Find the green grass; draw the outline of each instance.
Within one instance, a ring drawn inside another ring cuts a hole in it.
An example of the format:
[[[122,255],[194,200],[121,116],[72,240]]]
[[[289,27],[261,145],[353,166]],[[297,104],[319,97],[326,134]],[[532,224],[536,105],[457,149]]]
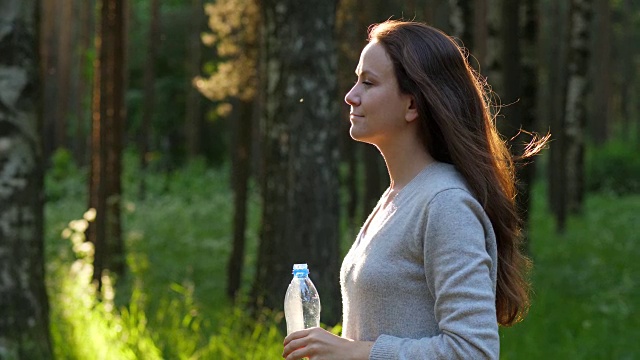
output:
[[[536,196],[532,213],[531,246],[534,262],[533,284],[535,293],[529,315],[522,323],[507,329],[502,329],[502,359],[635,359],[640,357],[640,344],[638,337],[640,326],[640,234],[640,196],[615,197],[608,195],[592,195],[587,198],[584,215],[570,219],[565,234],[559,235],[554,231],[554,224],[543,201],[543,196]]]
[[[69,169],[48,178],[47,189],[51,199],[46,206],[47,284],[50,297],[55,354],[61,359],[280,359],[282,336],[278,330],[282,313],[264,313],[257,322],[225,298],[226,261],[230,251],[232,211],[232,197],[228,187],[228,169],[211,170],[199,161],[167,177],[163,175],[151,175],[148,180],[148,197],[140,202],[136,195],[138,174],[130,170],[126,172],[123,216],[129,273],[123,279],[115,279],[115,297],[108,294],[100,303],[88,281],[91,257],[74,250],[68,235],[78,233],[68,229],[64,239],[61,235],[71,220],[80,219],[86,210],[85,177],[81,172]],[[640,296],[638,280],[640,276],[640,196],[617,197],[598,195],[588,196],[584,216],[570,219],[565,235],[555,234],[552,220],[544,204],[542,190],[539,186],[535,192],[531,231],[531,248],[535,263],[533,278],[535,293],[530,314],[521,324],[501,330],[502,359],[628,359],[640,357],[638,337]],[[248,286],[253,278],[259,221],[259,203],[254,190],[250,202],[247,254],[244,277]],[[343,231],[350,234],[353,229],[343,224]],[[127,170],[133,168],[128,160]]]
[[[125,191],[123,210],[124,233],[129,271],[115,286],[116,297],[98,302],[94,288],[88,284],[92,258],[72,250],[72,243],[82,243],[83,239],[70,240],[83,234],[72,230],[85,211],[86,197],[79,189],[85,188],[86,175],[71,169],[67,178],[47,178],[47,191],[52,199],[46,206],[47,283],[51,306],[52,331],[56,356],[61,359],[212,359],[263,358],[262,354],[273,354],[274,358],[281,353],[282,336],[277,326],[283,316],[278,313],[264,313],[255,321],[225,298],[226,260],[230,251],[230,235],[233,198],[228,190],[228,171],[207,169],[202,162],[196,162],[167,178],[163,175],[153,174],[148,179],[148,195],[144,201],[137,201],[138,173],[127,171],[124,177]],[[253,195],[250,200],[249,223],[245,278],[248,286],[253,275],[257,240],[256,235],[259,207]],[[62,196],[66,192],[73,196]]]

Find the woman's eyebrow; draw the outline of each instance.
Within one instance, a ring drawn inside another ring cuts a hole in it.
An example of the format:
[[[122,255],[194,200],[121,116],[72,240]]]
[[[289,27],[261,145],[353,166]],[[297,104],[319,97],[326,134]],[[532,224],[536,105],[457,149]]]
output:
[[[368,70],[364,70],[359,73],[358,72],[358,71],[356,68],[355,73],[357,76],[372,76],[376,77],[376,74],[373,72]]]

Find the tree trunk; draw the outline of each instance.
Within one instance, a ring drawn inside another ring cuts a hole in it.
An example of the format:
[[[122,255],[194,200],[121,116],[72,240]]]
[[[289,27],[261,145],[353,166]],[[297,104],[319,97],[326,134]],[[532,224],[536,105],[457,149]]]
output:
[[[566,92],[566,76],[569,31],[566,25],[569,15],[567,9],[563,8],[559,2],[554,1],[550,3],[551,23],[547,28],[549,30],[546,36],[550,45],[546,61],[548,68],[548,99],[547,116],[550,120],[549,127],[555,141],[550,146],[550,159],[548,169],[548,182],[549,186],[548,197],[548,202],[556,220],[556,229],[560,232],[564,231],[566,220],[566,194],[563,190],[566,176],[564,169],[565,148],[566,144],[564,130],[565,123],[564,114],[564,107]]]
[[[109,48],[104,49],[110,52],[109,67],[111,94],[110,103],[106,109],[105,118],[112,117],[109,121],[109,125],[107,136],[107,189],[108,197],[107,201],[108,221],[107,235],[109,250],[109,269],[119,275],[124,275],[125,265],[124,246],[122,235],[121,215],[122,193],[121,177],[122,171],[122,158],[124,134],[124,121],[126,117],[126,110],[124,100],[127,79],[125,58],[127,46],[126,37],[128,8],[126,0],[109,0],[109,27],[111,39]]]
[[[474,16],[473,49],[473,54],[481,70],[487,55],[488,25],[488,0],[475,0],[474,5]],[[475,66],[477,64],[471,63]]]
[[[565,110],[565,122],[566,156],[564,167],[566,172],[565,191],[567,195],[567,205],[569,213],[577,213],[581,211],[584,192],[584,156],[586,116],[587,73],[589,58],[589,33],[592,8],[592,0],[572,0],[570,12],[571,16],[570,29],[568,80]]]
[[[432,24],[434,20],[434,15],[435,11],[434,6],[435,8],[434,1],[436,0],[423,0],[424,4],[423,9],[423,13],[424,19],[428,24]]]
[[[57,70],[59,31],[58,33],[59,22],[59,18],[56,14],[57,0],[42,0],[41,7],[42,13],[41,20],[42,24],[40,33],[41,37],[41,62],[43,77],[42,86],[43,98],[42,103],[43,127],[43,157],[46,161],[58,146],[56,142],[56,112],[58,100],[57,81]]]
[[[72,43],[73,31],[73,5],[71,0],[62,1],[57,10],[60,21],[60,27],[57,52],[58,63],[57,70],[56,90],[58,94],[58,100],[56,103],[56,143],[58,147],[69,148],[67,132],[68,128],[71,79],[71,68],[72,56],[76,55],[73,51]]]
[[[633,55],[632,57],[633,50],[625,47],[628,52],[624,56],[625,67],[630,68],[628,73],[622,72],[628,75],[626,78],[629,82],[624,93],[622,92],[623,99],[640,98],[640,81],[638,81],[638,74],[640,70],[639,66],[634,66]],[[640,101],[634,101],[636,102],[629,101],[624,104],[623,116],[631,117],[633,113],[633,107],[635,102],[636,135],[636,148],[640,150]],[[628,26],[624,28],[631,28],[633,23],[631,0],[624,0],[623,7],[629,11],[625,11],[624,23]],[[633,39],[633,35],[632,32],[625,32],[625,39]],[[634,51],[638,51],[637,45]]]
[[[227,285],[227,296],[232,299],[235,298],[241,286],[246,239],[245,235],[248,192],[248,182],[250,174],[250,163],[252,124],[254,104],[249,101],[239,101],[236,111],[240,112],[237,121],[232,125],[234,138],[232,151],[234,152],[232,170],[233,168],[232,181],[234,200],[233,241],[232,252],[228,263],[227,274],[228,278]]]
[[[526,104],[528,111],[533,111],[532,106],[535,102],[535,84],[528,84],[532,93],[525,94],[524,89],[525,75],[531,76],[533,72],[533,79],[529,78],[525,79],[535,81],[535,73],[534,64],[529,64],[526,75],[522,50],[526,47],[530,49],[533,45],[531,39],[535,39],[535,28],[531,35],[521,30],[522,21],[520,7],[525,5],[523,0],[510,0],[504,2],[502,10],[502,46],[503,82],[501,86],[502,91],[500,97],[504,107],[501,112],[504,117],[500,123],[500,132],[509,140],[512,154],[516,157],[523,155],[524,149],[522,144],[524,140],[518,136],[521,129],[531,130],[531,118],[524,118]],[[530,167],[523,163],[516,162],[516,177],[518,181],[518,190],[516,198],[516,205],[520,215],[523,219],[523,224],[526,234],[526,218],[528,211],[530,178],[531,174]],[[528,61],[532,62],[533,54],[528,54]],[[529,44],[524,43],[529,40]],[[528,97],[533,95],[533,99]]]
[[[120,180],[123,125],[125,113],[124,106],[124,34],[125,4],[124,0],[102,0],[100,6],[100,25],[96,48],[98,55],[95,72],[93,112],[92,161],[90,183],[90,207],[95,208],[97,213],[95,222],[91,224],[88,230],[88,239],[94,243],[94,280],[100,288],[103,271],[109,269],[120,275],[124,269],[124,253],[121,235],[120,213],[121,203],[121,185]]]
[[[40,81],[38,74],[38,2],[31,0],[3,1],[2,17],[5,25],[0,30],[0,47],[3,51],[0,61],[0,148],[0,359],[52,359],[52,352],[49,331],[49,312],[44,280],[43,189],[43,163],[41,142]]]
[[[449,19],[452,30],[451,35],[461,40],[464,46],[469,49],[473,48],[473,41],[474,37],[472,33],[474,16],[473,15],[473,4],[474,0],[448,0],[450,8],[450,14]]]
[[[144,72],[144,100],[143,105],[144,107],[139,138],[140,174],[138,195],[140,199],[144,199],[146,195],[146,182],[148,161],[149,145],[149,141],[151,134],[151,122],[154,115],[155,103],[155,67],[157,48],[160,41],[160,15],[160,0],[151,0],[150,11],[150,19],[147,37],[148,41],[147,46],[147,60]]]
[[[201,42],[200,35],[202,30],[203,6],[202,0],[192,0],[192,18],[188,53],[188,71],[189,79],[187,83],[187,93],[185,119],[185,135],[187,156],[192,159],[200,153],[200,127],[202,115],[201,106],[201,95],[192,84],[192,79],[200,75],[201,67]]]
[[[510,0],[504,2],[502,8],[501,35],[500,52],[502,56],[501,62],[502,66],[502,81],[500,85],[501,92],[499,94],[501,100],[504,106],[501,111],[504,116],[499,123],[500,131],[507,139],[511,139],[516,136],[522,124],[522,103],[520,102],[522,85],[521,60],[521,38],[519,8],[521,0]]]
[[[592,96],[591,107],[589,112],[590,128],[591,137],[596,145],[601,145],[605,143],[608,137],[608,124],[610,120],[611,89],[612,85],[611,80],[612,69],[611,52],[611,16],[609,0],[597,0],[595,5],[597,6],[595,25],[590,30],[594,37],[594,56],[591,68],[594,81]],[[624,82],[628,73],[624,73],[622,80]],[[622,107],[628,102],[623,100]],[[623,96],[622,99],[630,99]],[[622,119],[629,119],[623,116]]]
[[[529,139],[523,139],[519,136],[522,128],[526,131],[532,131],[534,126],[536,110],[537,82],[537,61],[536,57],[537,33],[537,10],[532,0],[511,0],[503,2],[500,25],[501,42],[497,46],[491,47],[492,51],[496,51],[501,55],[499,71],[500,75],[498,78],[504,80],[499,83],[492,82],[492,86],[496,85],[501,89],[499,95],[503,106],[498,124],[501,132],[510,142],[511,152],[517,160],[525,153],[525,145]],[[516,161],[516,177],[518,181],[518,190],[516,198],[516,203],[520,216],[523,221],[523,229],[526,235],[529,207],[530,189],[534,174],[534,167],[530,159]],[[493,74],[499,73],[495,67],[489,72]]]
[[[501,36],[502,32],[502,20],[503,18],[501,10],[504,5],[502,3],[508,0],[488,0],[487,27],[487,47],[486,58],[479,60],[484,65],[482,71],[491,87],[492,91],[499,95],[503,92],[502,86],[503,82],[503,71],[502,40]]]
[[[94,30],[94,18],[95,2],[92,0],[78,1],[78,10],[80,22],[79,37],[79,43],[76,48],[77,56],[76,82],[77,94],[73,101],[73,112],[76,116],[76,122],[75,135],[72,141],[73,153],[77,164],[81,166],[86,165],[89,159],[87,158],[88,136],[86,129],[89,127],[91,114],[90,109],[91,100],[90,93],[90,84],[91,78],[89,69],[91,65],[91,62],[88,54],[91,53]]]
[[[620,90],[620,118],[623,123],[621,127],[623,132],[621,138],[629,140],[633,135],[631,129],[633,125],[632,121],[633,117],[632,105],[636,104],[638,111],[635,115],[636,120],[637,142],[640,145],[640,105],[638,89],[638,84],[636,84],[636,92],[634,97],[633,84],[637,83],[636,79],[639,68],[634,62],[634,53],[638,52],[637,42],[634,41],[636,31],[630,31],[624,30],[620,36],[622,41],[616,42],[619,44],[620,54],[619,58],[620,64],[619,73],[625,75],[621,77]],[[622,3],[622,29],[634,29],[634,14],[637,14],[632,7],[631,0],[624,0]],[[610,73],[607,68],[603,68],[603,72]],[[629,101],[632,99],[637,99],[634,101]]]
[[[522,53],[521,71],[520,122],[523,129],[531,131],[536,130],[538,85],[538,58],[537,54],[538,48],[538,3],[534,0],[522,0],[519,13],[523,15],[520,32]],[[516,200],[523,224],[526,244],[528,248],[528,237],[531,189],[536,170],[534,159],[525,159],[517,163],[516,176],[519,182],[518,187],[518,192]],[[518,155],[524,155],[524,141],[513,143],[513,147]]]
[[[265,22],[266,92],[264,141],[265,171],[263,186],[263,217],[254,292],[257,302],[271,308],[282,309],[282,302],[290,277],[293,263],[308,263],[311,276],[322,298],[323,322],[331,324],[339,321],[341,307],[338,280],[339,265],[338,192],[337,109],[335,100],[336,86],[336,54],[333,34],[336,4],[335,0],[315,1],[311,3],[294,0],[280,1],[269,0],[262,2],[263,18]]]

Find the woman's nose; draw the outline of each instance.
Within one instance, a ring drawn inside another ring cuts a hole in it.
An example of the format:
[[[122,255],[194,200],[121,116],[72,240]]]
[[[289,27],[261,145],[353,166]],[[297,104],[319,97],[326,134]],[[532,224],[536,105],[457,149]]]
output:
[[[359,98],[356,94],[356,89],[357,85],[354,85],[348,93],[346,94],[344,99],[347,104],[351,106],[357,106],[359,103]]]

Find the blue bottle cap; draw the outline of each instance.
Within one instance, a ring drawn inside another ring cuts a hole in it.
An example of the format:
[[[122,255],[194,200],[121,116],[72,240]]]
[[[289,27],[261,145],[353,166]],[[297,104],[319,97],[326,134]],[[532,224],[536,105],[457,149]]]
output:
[[[292,273],[297,277],[303,277],[307,276],[309,272],[308,267],[306,263],[302,264],[294,264]]]

